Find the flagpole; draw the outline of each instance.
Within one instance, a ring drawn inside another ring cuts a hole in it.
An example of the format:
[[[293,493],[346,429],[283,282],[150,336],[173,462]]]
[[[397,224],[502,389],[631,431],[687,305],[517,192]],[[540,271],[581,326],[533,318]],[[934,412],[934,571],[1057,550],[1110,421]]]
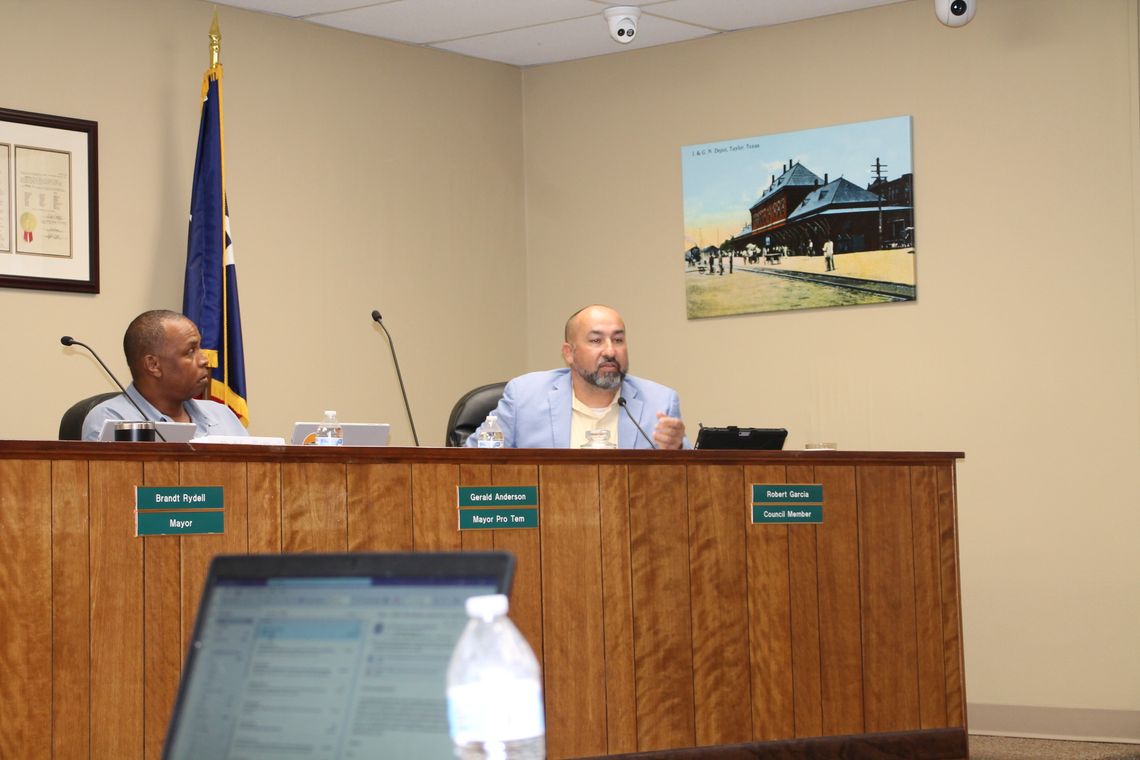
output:
[[[220,51],[221,37],[217,9],[215,8],[213,14],[212,20],[209,32],[211,68],[218,67],[220,60]]]
[[[198,325],[202,335],[202,350],[210,356],[211,382],[208,397],[229,407],[247,426],[249,415],[235,265],[228,215],[222,98],[223,66],[220,61],[221,35],[216,7],[209,28],[209,66],[202,79],[200,129],[194,170],[183,299],[183,312]]]

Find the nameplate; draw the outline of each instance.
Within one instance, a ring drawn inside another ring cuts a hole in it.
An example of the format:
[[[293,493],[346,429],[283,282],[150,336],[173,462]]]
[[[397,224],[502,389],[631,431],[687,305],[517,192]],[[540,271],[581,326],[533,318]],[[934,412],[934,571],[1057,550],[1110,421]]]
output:
[[[135,488],[136,536],[212,534],[224,533],[224,492],[221,486],[188,486],[146,487],[140,486]]]
[[[538,508],[532,508],[469,509],[459,509],[459,530],[538,528]]]
[[[458,508],[477,507],[522,506],[538,507],[538,491],[537,486],[479,486],[469,487],[459,486],[458,491]]]
[[[752,524],[821,524],[823,520],[823,486],[819,484],[752,484]]]
[[[823,486],[819,484],[804,485],[790,484],[752,484],[752,504],[821,504],[823,500]]]
[[[539,527],[538,507],[539,503],[537,486],[459,486],[457,492],[458,530],[522,529]]]

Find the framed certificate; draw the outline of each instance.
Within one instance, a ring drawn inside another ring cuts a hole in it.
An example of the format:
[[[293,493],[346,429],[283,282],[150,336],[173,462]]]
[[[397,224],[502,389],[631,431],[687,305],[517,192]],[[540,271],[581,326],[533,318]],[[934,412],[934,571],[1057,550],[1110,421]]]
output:
[[[98,224],[97,122],[5,109],[0,109],[0,287],[91,293],[99,293]]]

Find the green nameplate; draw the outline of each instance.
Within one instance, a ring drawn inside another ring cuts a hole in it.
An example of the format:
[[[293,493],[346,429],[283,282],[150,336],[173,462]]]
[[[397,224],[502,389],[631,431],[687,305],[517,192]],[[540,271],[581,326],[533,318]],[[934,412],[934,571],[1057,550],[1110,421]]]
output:
[[[823,520],[823,505],[786,506],[752,505],[752,524],[821,524]]]
[[[535,528],[539,527],[538,509],[533,507],[522,508],[478,509],[458,509],[459,521],[459,530],[513,529],[526,528]]]
[[[539,507],[537,486],[477,486],[469,487],[459,486],[458,491],[458,508],[479,507]]]
[[[140,486],[135,488],[136,536],[211,534],[224,533],[224,492],[221,486],[186,486],[146,487]]]
[[[137,516],[137,536],[170,535],[217,534],[224,533],[224,511],[183,512],[167,511],[138,511]]]
[[[752,484],[752,504],[819,504],[823,502],[823,486],[819,484],[808,485],[798,484]]]

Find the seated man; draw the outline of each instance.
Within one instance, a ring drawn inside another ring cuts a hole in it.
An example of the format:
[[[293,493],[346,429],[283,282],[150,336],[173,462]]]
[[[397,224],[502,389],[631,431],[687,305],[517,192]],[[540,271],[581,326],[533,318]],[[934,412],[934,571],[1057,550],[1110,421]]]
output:
[[[506,386],[503,396],[494,412],[503,431],[505,446],[519,448],[577,448],[586,442],[586,431],[600,429],[609,430],[609,440],[621,448],[650,448],[649,436],[657,448],[668,449],[688,448],[676,391],[653,382],[627,375],[628,365],[625,325],[619,313],[605,306],[591,305],[572,315],[566,324],[562,355],[569,368],[529,373],[511,380]],[[476,446],[482,426],[467,439],[466,446]]]
[[[192,422],[197,426],[196,437],[207,435],[243,436],[248,434],[244,426],[228,407],[216,402],[197,400],[211,383],[206,354],[201,350],[199,330],[192,321],[177,312],[162,310],[145,312],[134,319],[125,332],[123,346],[133,381],[127,388],[127,393],[151,421]],[[139,410],[120,394],[94,407],[84,420],[82,440],[99,441],[105,420],[140,421]]]

